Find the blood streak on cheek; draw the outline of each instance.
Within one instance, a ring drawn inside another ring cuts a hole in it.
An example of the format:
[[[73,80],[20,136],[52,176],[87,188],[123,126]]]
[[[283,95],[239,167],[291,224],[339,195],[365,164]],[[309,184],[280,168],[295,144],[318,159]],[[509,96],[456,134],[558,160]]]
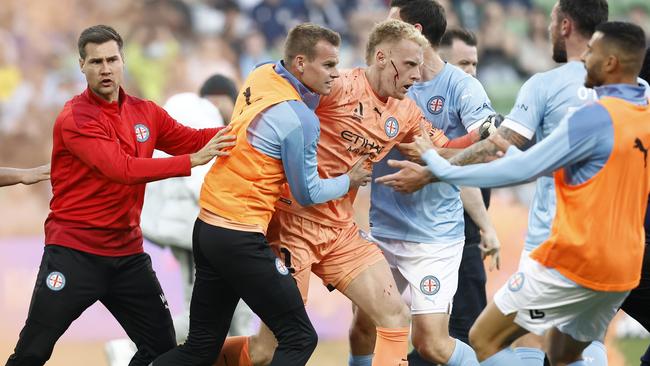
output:
[[[396,67],[396,66],[392,60],[391,59],[391,64],[393,67],[395,71],[394,82],[396,89],[397,87],[397,82],[399,79],[399,72]]]

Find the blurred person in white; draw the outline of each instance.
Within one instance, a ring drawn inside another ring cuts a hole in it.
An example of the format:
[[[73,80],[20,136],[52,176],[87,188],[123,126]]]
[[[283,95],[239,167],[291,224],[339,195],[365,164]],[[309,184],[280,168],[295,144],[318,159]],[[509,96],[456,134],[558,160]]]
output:
[[[195,218],[199,213],[198,199],[205,174],[209,171],[211,164],[193,168],[191,176],[174,178],[148,184],[141,219],[141,226],[144,237],[150,242],[161,247],[169,247],[180,267],[185,304],[189,305],[192,293],[194,278],[194,264],[192,252],[192,234]],[[203,83],[198,94],[190,92],[176,94],[170,97],[163,108],[175,119],[184,121],[187,126],[197,129],[224,126],[229,124],[237,95],[237,89],[233,81],[222,75],[216,73]],[[109,341],[105,347],[110,366],[127,366],[136,350],[134,344],[127,338]],[[245,303],[240,301],[235,312],[229,333],[232,336],[252,334],[252,312]],[[173,317],[177,343],[182,343],[186,340],[189,330],[189,306],[185,310]],[[153,157],[157,158],[168,157],[166,153],[155,149]]]

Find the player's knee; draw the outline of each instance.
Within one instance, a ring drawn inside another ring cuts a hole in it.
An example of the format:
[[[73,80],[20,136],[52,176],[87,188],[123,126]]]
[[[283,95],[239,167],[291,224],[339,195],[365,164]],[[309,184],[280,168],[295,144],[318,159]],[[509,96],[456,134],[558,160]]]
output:
[[[499,346],[495,344],[489,339],[483,335],[480,329],[475,325],[470,328],[469,335],[469,339],[470,345],[475,351],[479,360],[483,360],[494,354],[496,354],[499,350]]]
[[[413,346],[420,356],[422,358],[436,364],[445,364],[448,360],[451,352],[453,352],[453,348],[450,351],[448,342],[442,342],[443,338],[436,339],[430,339],[426,340],[418,339],[413,339]]]
[[[381,313],[382,319],[378,319],[377,326],[392,328],[403,327],[408,327],[410,322],[410,311],[407,305],[400,298],[399,301],[395,301],[394,303],[389,305],[385,311]]]

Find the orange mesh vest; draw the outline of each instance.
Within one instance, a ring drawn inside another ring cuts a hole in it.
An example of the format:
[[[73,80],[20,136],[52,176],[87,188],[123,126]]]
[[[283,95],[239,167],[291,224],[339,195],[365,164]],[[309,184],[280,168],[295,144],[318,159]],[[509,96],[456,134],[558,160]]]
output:
[[[643,227],[650,181],[646,147],[650,150],[650,107],[640,106],[612,97],[604,97],[599,101],[609,113],[613,122],[614,140],[611,155],[602,169],[586,182],[576,185],[566,184],[564,168],[555,173],[557,208],[550,238],[530,255],[543,265],[555,269],[580,285],[593,290],[619,292],[635,288],[639,284],[644,247],[644,234]]]
[[[234,108],[232,121],[233,133],[237,136],[236,145],[230,152],[230,156],[218,158],[206,176],[201,190],[200,201],[201,208],[235,222],[260,226],[266,230],[274,209],[274,205],[279,197],[281,184],[286,181],[282,161],[268,156],[251,146],[247,138],[247,130],[249,125],[259,113],[280,102],[291,100],[301,100],[301,96],[288,81],[276,73],[272,63],[256,68],[249,76],[243,86],[244,93],[239,95]]]

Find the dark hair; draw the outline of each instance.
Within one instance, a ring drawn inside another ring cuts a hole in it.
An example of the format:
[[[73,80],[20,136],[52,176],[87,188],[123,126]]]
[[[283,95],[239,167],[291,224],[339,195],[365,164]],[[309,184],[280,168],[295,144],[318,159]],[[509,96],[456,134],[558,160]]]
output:
[[[284,61],[289,64],[293,58],[300,54],[305,55],[310,62],[315,56],[315,47],[318,42],[323,40],[337,47],[340,45],[341,39],[338,33],[327,28],[311,23],[304,23],[296,26],[290,30],[285,41],[284,56]]]
[[[590,38],[595,31],[596,25],[608,21],[608,5],[607,0],[560,0],[558,9],[561,14],[560,15],[568,16],[575,24],[578,32],[586,38]]]
[[[438,47],[447,27],[447,23],[444,9],[436,0],[391,0],[390,7],[396,7],[400,9],[399,13],[401,20],[414,25],[419,23],[422,27],[422,33],[433,47]]]
[[[638,75],[642,65],[644,56],[644,51],[646,47],[646,41],[645,34],[642,28],[635,24],[628,22],[613,21],[602,23],[596,27],[596,32],[603,33],[603,41],[607,43],[613,44],[616,49],[621,63],[625,64],[629,67],[629,71],[633,72]]]
[[[476,37],[474,33],[464,28],[451,28],[445,32],[440,42],[440,46],[452,47],[453,41],[457,39],[461,41],[470,46],[477,46],[477,41]]]
[[[224,76],[219,74],[215,74],[208,78],[203,84],[200,89],[199,94],[202,97],[213,95],[228,95],[234,103],[238,94],[237,88],[232,80]]]
[[[96,25],[83,30],[78,40],[78,47],[80,58],[85,59],[86,55],[85,46],[89,43],[102,44],[110,41],[114,41],[117,43],[120,53],[122,52],[123,40],[119,33],[112,27],[104,25]]]
[[[644,61],[640,72],[639,77],[645,80],[650,83],[650,46],[646,51]]]

